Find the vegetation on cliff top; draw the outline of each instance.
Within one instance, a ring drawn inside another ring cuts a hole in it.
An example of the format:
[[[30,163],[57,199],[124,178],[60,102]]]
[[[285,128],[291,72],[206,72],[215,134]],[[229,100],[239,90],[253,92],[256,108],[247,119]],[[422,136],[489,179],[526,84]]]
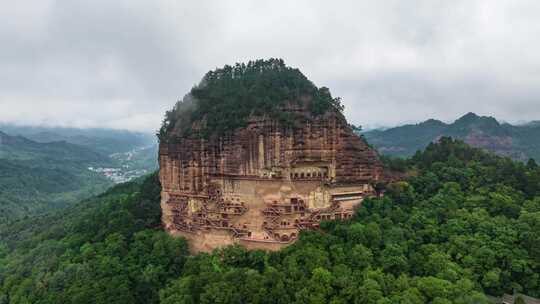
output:
[[[384,198],[367,199],[350,222],[324,222],[321,231],[302,232],[297,243],[278,252],[248,251],[240,247],[230,247],[207,254],[189,256],[186,242],[179,238],[175,239],[158,229],[160,218],[159,199],[160,185],[156,174],[143,181],[123,184],[102,195],[56,215],[20,221],[0,228],[0,303],[291,303],[487,303],[483,293],[495,295],[516,291],[539,297],[540,293],[540,169],[534,160],[526,164],[495,156],[444,137],[439,143],[430,145],[427,150],[400,164],[406,169],[418,171],[417,175],[389,187]]]
[[[261,116],[265,115],[286,124],[291,124],[295,117],[280,110],[287,102],[300,103],[301,97],[308,97],[310,101],[307,107],[313,116],[322,115],[330,109],[342,111],[343,107],[339,98],[333,98],[328,88],[324,87],[318,88],[297,69],[288,67],[281,58],[265,60],[250,61],[246,64],[238,63],[233,66],[226,66],[207,73],[199,85],[195,86],[182,101],[178,101],[172,110],[167,112],[158,135],[161,141],[166,141],[173,136],[184,136],[192,134],[193,123],[197,123],[201,130],[200,135],[207,136],[217,133],[222,134],[244,126],[251,115]]]

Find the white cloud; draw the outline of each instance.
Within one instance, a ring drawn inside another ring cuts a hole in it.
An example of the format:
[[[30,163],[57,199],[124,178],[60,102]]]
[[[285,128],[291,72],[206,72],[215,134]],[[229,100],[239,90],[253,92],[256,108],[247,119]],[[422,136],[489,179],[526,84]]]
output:
[[[330,87],[334,95],[341,96],[346,106],[346,114],[352,123],[365,125],[390,125],[433,117],[450,120],[466,112],[473,111],[511,121],[540,119],[540,42],[535,38],[540,36],[539,1],[474,0],[442,1],[437,0],[393,1],[209,1],[188,2],[127,1],[4,1],[0,15],[0,113],[0,121],[123,128],[154,130],[159,126],[163,113],[210,69],[239,61],[280,56],[290,65],[298,67],[317,84]]]

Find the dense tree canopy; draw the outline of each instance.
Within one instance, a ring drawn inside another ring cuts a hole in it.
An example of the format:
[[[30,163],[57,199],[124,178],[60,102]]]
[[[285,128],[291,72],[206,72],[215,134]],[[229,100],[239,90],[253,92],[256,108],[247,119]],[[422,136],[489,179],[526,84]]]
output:
[[[217,132],[224,133],[245,125],[250,115],[265,115],[278,120],[285,124],[291,124],[295,117],[290,113],[285,113],[279,110],[288,102],[299,103],[302,97],[309,97],[309,109],[313,115],[320,115],[332,108],[342,112],[343,108],[339,98],[333,98],[328,88],[318,88],[297,69],[286,66],[283,60],[279,59],[250,61],[246,64],[238,63],[233,66],[226,66],[207,73],[199,85],[195,86],[187,96],[176,104],[173,110],[167,112],[159,134],[160,140],[165,141],[172,136],[184,136],[190,134],[194,122],[200,122],[203,135],[207,136]]]
[[[131,183],[119,186],[105,194],[78,207],[45,220],[35,219],[9,231],[0,231],[4,244],[0,246],[0,303],[386,303],[488,303],[484,294],[499,295],[513,290],[540,297],[540,170],[534,162],[526,164],[494,156],[444,137],[440,143],[432,144],[408,161],[399,163],[399,168],[415,173],[407,180],[388,185],[384,198],[366,199],[353,219],[347,222],[324,222],[320,231],[302,232],[298,242],[278,252],[248,251],[235,245],[209,254],[188,255],[186,243],[181,239],[174,239],[154,227],[159,223],[159,185],[155,175],[142,183]],[[39,227],[36,232],[26,232],[32,225]]]
[[[5,244],[0,244],[0,303],[157,303],[159,287],[179,275],[187,255],[187,243],[182,239],[173,239],[159,229],[160,225],[159,195],[160,189],[156,173],[142,182],[138,181],[116,186],[104,194],[60,213],[41,218],[17,222],[10,226],[1,228],[0,235]]]
[[[32,216],[69,205],[102,192],[111,186],[112,182],[99,174],[88,170],[89,166],[109,167],[114,165],[113,160],[108,157],[88,148],[64,142],[39,143],[20,136],[11,136],[0,131],[0,224],[26,216]]]

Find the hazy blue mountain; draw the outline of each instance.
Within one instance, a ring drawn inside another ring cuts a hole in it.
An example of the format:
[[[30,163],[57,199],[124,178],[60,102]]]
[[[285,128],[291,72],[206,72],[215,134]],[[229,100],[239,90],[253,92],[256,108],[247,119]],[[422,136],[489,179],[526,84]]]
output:
[[[114,163],[109,157],[91,149],[64,141],[60,141],[43,143],[33,141],[22,136],[12,136],[0,131],[0,158],[15,160],[40,160],[45,162],[49,161],[84,162],[89,165],[110,165]]]
[[[469,113],[449,124],[433,119],[417,124],[411,124],[383,130],[374,130],[363,133],[368,142],[378,149],[381,154],[404,157],[413,155],[416,151],[424,149],[429,143],[435,141],[442,136],[449,136],[460,139],[473,146],[483,148],[492,152],[518,160],[526,160],[530,158],[540,160],[540,123],[534,122],[522,125],[513,125],[499,122],[494,117],[480,116],[473,113]]]
[[[44,143],[62,141],[87,147],[99,152],[107,155],[115,153],[126,152],[142,146],[148,146],[156,143],[156,138],[154,134],[150,133],[134,132],[125,130],[121,130],[98,128],[89,128],[85,129],[81,128],[47,127],[37,126],[19,126],[11,124],[0,124],[0,129],[6,133],[12,135],[20,135],[36,142]]]

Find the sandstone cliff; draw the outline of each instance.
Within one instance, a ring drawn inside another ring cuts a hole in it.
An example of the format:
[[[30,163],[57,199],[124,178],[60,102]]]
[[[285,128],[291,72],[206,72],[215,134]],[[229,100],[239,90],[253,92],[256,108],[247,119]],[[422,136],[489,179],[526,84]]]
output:
[[[315,114],[310,109],[313,97],[305,94],[293,102],[280,103],[279,114],[294,118],[293,123],[286,123],[270,115],[258,115],[254,112],[245,118],[245,125],[223,133],[204,134],[205,120],[192,121],[188,133],[179,132],[160,143],[159,157],[162,194],[163,223],[170,233],[187,237],[195,251],[204,251],[228,244],[240,243],[250,248],[277,249],[295,240],[300,230],[316,228],[321,220],[345,219],[352,216],[354,206],[358,205],[366,195],[373,195],[372,185],[381,178],[382,168],[377,155],[361,138],[355,135],[338,108],[332,107],[321,114]]]

